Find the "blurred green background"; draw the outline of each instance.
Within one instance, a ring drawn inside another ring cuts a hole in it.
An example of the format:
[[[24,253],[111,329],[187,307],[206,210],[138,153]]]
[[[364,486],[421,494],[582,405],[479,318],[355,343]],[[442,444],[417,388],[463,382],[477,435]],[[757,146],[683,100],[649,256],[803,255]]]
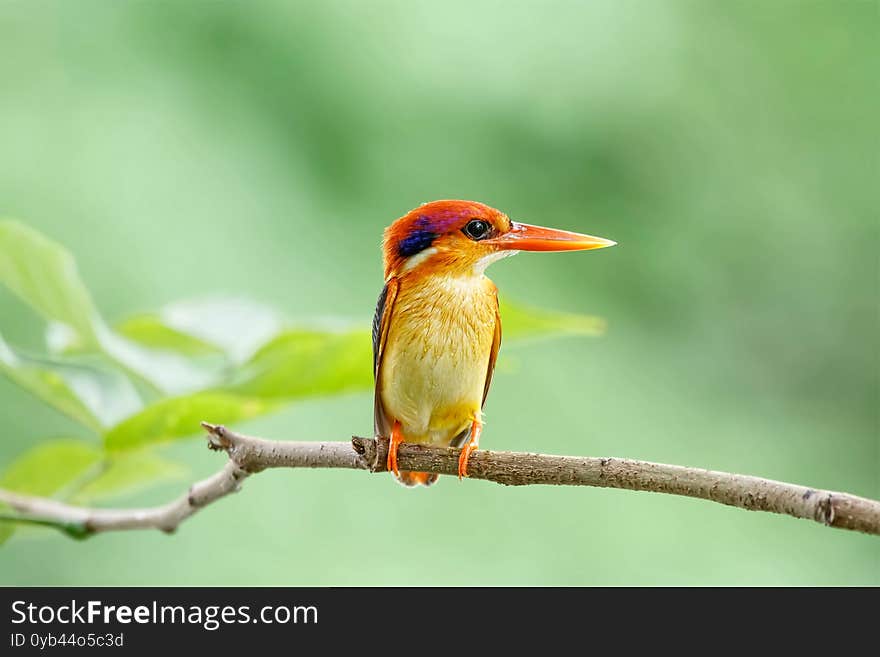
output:
[[[502,292],[520,302],[605,316],[610,329],[604,338],[559,340],[506,349],[487,406],[486,448],[630,457],[746,473],[880,498],[878,364],[878,11],[876,2],[664,2],[651,0],[505,3],[469,2],[0,2],[0,214],[17,217],[70,248],[104,315],[114,320],[184,298],[230,293],[264,301],[290,317],[339,316],[369,323],[382,280],[379,244],[382,227],[422,201],[469,197],[503,209],[513,218],[615,238],[621,246],[596,254],[523,255],[489,270]],[[669,496],[594,489],[505,487],[445,478],[433,489],[405,490],[389,478],[341,471],[270,471],[247,481],[243,492],[200,513],[171,537],[155,532],[110,534],[79,543],[50,532],[19,536],[0,549],[0,584],[880,584],[880,540],[811,523]],[[371,393],[300,403],[237,428],[269,437],[336,440],[372,431]],[[0,378],[0,466],[46,437],[83,435],[77,425]],[[44,324],[6,290],[0,288],[0,329],[10,343],[40,348]],[[193,438],[162,450],[191,467],[191,479],[213,472],[223,461]],[[185,479],[118,500],[119,506],[161,503],[182,491]]]

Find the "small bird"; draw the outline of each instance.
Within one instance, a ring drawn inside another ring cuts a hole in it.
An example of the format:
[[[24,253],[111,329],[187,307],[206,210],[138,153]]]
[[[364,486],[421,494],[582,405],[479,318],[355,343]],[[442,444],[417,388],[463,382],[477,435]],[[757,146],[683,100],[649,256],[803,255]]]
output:
[[[608,239],[510,221],[504,213],[478,202],[459,200],[440,200],[418,206],[385,229],[383,245],[385,284],[378,301],[372,327],[375,384],[374,423],[375,435],[390,438],[387,467],[404,486],[431,485],[439,476],[431,473],[398,470],[399,443],[406,442],[462,448],[458,468],[459,479],[466,476],[469,456],[477,449],[483,425],[482,409],[488,393],[501,340],[501,329],[496,286],[483,274],[491,263],[522,251],[569,251],[595,249],[616,245]]]

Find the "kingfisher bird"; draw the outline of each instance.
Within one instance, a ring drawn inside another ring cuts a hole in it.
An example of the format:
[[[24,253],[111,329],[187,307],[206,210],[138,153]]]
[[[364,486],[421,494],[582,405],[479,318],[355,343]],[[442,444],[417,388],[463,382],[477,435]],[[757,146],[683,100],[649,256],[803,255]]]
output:
[[[458,479],[467,476],[468,457],[477,449],[483,425],[482,410],[489,390],[501,339],[501,326],[496,287],[484,272],[491,263],[522,251],[568,251],[597,249],[616,245],[612,240],[512,221],[503,212],[478,202],[461,200],[443,200],[422,204],[391,224],[384,230],[383,251],[385,284],[378,301],[372,327],[375,384],[374,427],[376,435],[390,439],[386,468],[405,486],[430,485],[438,479],[437,474],[398,470],[399,443],[406,442],[460,448]]]

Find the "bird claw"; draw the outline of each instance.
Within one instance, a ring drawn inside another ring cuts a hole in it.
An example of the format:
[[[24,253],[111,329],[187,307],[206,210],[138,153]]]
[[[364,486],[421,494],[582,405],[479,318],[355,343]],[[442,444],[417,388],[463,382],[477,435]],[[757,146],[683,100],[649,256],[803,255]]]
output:
[[[468,463],[471,453],[478,448],[469,442],[462,450],[459,456],[458,471],[458,476],[459,480],[469,476],[467,472]]]
[[[402,441],[402,434],[400,422],[396,421],[393,426],[389,443],[389,448],[386,466],[388,471],[392,472],[395,477],[399,477],[398,460],[398,452],[399,446]]]
[[[482,430],[482,422],[475,418],[472,424],[470,441],[463,447],[459,456],[458,471],[458,477],[460,481],[464,478],[469,476],[467,471],[469,459],[472,453],[478,449],[479,440]]]

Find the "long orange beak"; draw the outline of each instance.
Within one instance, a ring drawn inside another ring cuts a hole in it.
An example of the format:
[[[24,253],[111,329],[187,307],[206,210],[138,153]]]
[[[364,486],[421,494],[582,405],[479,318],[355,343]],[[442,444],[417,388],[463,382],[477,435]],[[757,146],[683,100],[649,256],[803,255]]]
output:
[[[511,230],[501,236],[485,241],[502,249],[549,252],[554,251],[569,251],[599,249],[616,245],[616,242],[599,237],[521,223],[513,222]]]

